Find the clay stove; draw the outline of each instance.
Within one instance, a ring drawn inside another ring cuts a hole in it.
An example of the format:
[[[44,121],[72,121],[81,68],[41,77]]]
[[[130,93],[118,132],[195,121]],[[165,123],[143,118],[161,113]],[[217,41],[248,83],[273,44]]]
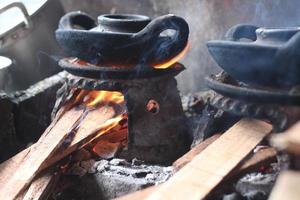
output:
[[[68,50],[70,54],[77,57],[70,57],[60,60],[59,65],[68,72],[67,81],[59,93],[58,107],[67,100],[72,88],[97,91],[117,91],[122,93],[125,99],[128,118],[128,144],[127,149],[122,151],[120,156],[129,159],[135,158],[154,163],[170,163],[187,150],[189,145],[188,131],[179,93],[177,89],[177,83],[174,77],[184,70],[184,66],[176,62],[187,50],[187,44],[188,28],[186,22],[181,18],[171,15],[162,16],[152,21],[147,17],[134,15],[103,15],[98,18],[99,26],[87,15],[80,12],[68,13],[61,21],[57,34],[57,38],[60,44]],[[76,29],[77,25],[80,24],[81,29]],[[172,35],[167,36],[171,29]],[[77,48],[72,50],[72,46]],[[82,50],[86,48],[86,53]]]
[[[162,74],[159,71],[156,75],[155,70],[150,73],[148,79],[145,72],[143,78],[137,76],[133,79],[126,80],[109,78],[103,79],[104,78],[96,79],[68,74],[66,83],[60,91],[59,99],[65,101],[71,88],[90,90],[118,91],[124,95],[126,103],[128,118],[128,149],[121,154],[129,159],[136,158],[151,162],[160,163],[171,162],[183,153],[186,149],[188,145],[188,138],[187,129],[176,81],[174,76],[182,71],[184,68],[181,64],[175,63]],[[72,63],[67,59],[60,60],[60,65],[64,68],[65,66],[77,68],[76,64]],[[119,74],[121,76],[122,70]]]

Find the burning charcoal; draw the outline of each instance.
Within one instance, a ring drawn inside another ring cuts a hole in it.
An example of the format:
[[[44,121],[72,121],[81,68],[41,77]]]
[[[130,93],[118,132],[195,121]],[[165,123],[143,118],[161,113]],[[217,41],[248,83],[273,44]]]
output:
[[[100,157],[104,159],[109,159],[114,158],[121,145],[120,143],[112,143],[108,141],[103,140],[100,140],[93,148],[93,152],[97,154]]]
[[[85,161],[78,162],[72,165],[72,166],[68,172],[67,174],[76,175],[81,177],[88,173],[95,173],[97,169],[94,164],[95,164],[95,160],[91,160],[93,159]]]
[[[74,153],[72,157],[72,161],[81,161],[90,159],[92,155],[91,154],[91,153],[83,148],[79,150]]]
[[[11,98],[17,105],[14,112],[15,118],[15,125],[18,139],[19,139],[25,144],[37,140],[42,133],[47,127],[50,123],[51,119],[50,120],[52,110],[55,102],[56,96],[56,92],[61,85],[64,81],[64,74],[63,72],[43,80],[32,86],[26,90],[15,93]]]

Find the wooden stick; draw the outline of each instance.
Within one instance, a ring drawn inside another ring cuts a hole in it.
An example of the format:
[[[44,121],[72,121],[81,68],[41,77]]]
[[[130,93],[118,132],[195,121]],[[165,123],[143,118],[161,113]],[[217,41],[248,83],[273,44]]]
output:
[[[25,200],[42,200],[47,199],[50,194],[49,194],[55,185],[58,180],[60,175],[57,173],[52,172],[54,171],[49,171],[49,172],[42,174],[32,182],[32,183],[22,199]]]
[[[249,119],[242,119],[225,133],[220,138],[205,149],[202,153],[198,155],[188,164],[166,182],[164,183],[151,195],[147,199],[152,200],[169,199],[167,200],[184,199],[195,200],[204,199],[238,164],[242,160],[251,152],[272,129],[271,125],[261,121]]]
[[[277,152],[274,148],[270,147],[266,147],[257,151],[256,153],[252,154],[249,158],[242,162],[228,175],[228,178],[232,178],[235,177],[240,176],[247,173],[252,171],[259,170],[261,166],[262,167],[263,167],[277,161],[276,154],[277,156]]]
[[[241,175],[258,169],[260,166],[271,163],[276,161],[276,149],[270,147],[264,148],[259,150],[244,161],[238,166],[227,176],[225,181],[229,181],[228,179],[233,180],[231,179]],[[183,156],[174,162],[173,165],[175,172],[177,172],[187,164],[190,162],[199,154],[211,144],[218,139],[221,135],[217,134],[212,136],[196,146]],[[151,186],[151,187],[126,195],[122,197],[118,198],[118,200],[135,200],[145,199],[160,186]]]
[[[31,181],[38,172],[69,154],[85,143],[97,136],[99,130],[107,126],[104,122],[106,122],[110,119],[115,116],[116,113],[112,107],[100,107],[102,108],[89,112],[88,115],[82,120],[83,110],[81,109],[72,109],[64,114],[53,127],[50,132],[43,137],[32,147],[27,155],[23,160],[22,165],[15,173],[5,185],[4,187],[0,188],[0,199],[15,199],[19,193],[29,185]],[[81,123],[79,128],[76,134],[69,134],[75,129],[74,125],[79,126],[78,122]],[[65,139],[71,140],[70,143],[64,144]],[[64,149],[60,149],[63,145]]]
[[[195,156],[196,156],[199,154],[210,145],[215,141],[222,135],[220,134],[216,134],[211,137],[208,138],[199,144],[197,145],[188,152],[178,159],[173,163],[174,173],[176,173],[177,172],[187,164],[193,160]]]
[[[299,186],[300,184],[300,172],[296,171],[285,171],[280,174],[277,180],[269,198],[269,200],[299,200],[300,194]]]
[[[256,152],[251,154],[248,158],[243,161],[228,175],[230,178],[244,174],[250,171],[257,170],[263,165],[267,165],[273,162],[276,162],[276,156],[277,152],[274,148],[270,147],[265,147],[260,149]],[[190,162],[199,154],[211,144],[218,139],[221,135],[222,134],[217,134],[207,139],[193,148],[187,153],[183,156],[181,157],[173,163],[174,171],[174,173],[178,172],[183,167]]]
[[[20,192],[28,186],[34,177],[40,169],[41,166],[44,162],[62,143],[66,137],[67,133],[71,131],[74,125],[80,118],[83,112],[83,110],[72,109],[63,116],[51,130],[51,134],[48,134],[42,141],[38,141],[38,144],[32,147],[27,155],[24,159],[21,166],[19,167],[9,180],[4,186],[5,187],[0,188],[0,199],[12,200],[16,198]]]

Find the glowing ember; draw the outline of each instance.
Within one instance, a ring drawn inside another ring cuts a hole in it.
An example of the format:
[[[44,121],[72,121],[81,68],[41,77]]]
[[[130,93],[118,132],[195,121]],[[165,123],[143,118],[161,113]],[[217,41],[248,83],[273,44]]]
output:
[[[190,45],[188,42],[186,46],[183,50],[183,52],[182,50],[179,54],[168,61],[164,63],[160,64],[158,64],[154,66],[153,67],[157,69],[165,69],[171,66],[183,58],[188,51],[190,46]]]

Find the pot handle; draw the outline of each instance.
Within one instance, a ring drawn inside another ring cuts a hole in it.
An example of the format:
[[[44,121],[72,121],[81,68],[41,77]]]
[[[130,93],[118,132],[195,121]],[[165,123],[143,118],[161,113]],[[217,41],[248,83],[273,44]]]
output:
[[[11,3],[0,9],[0,14],[7,11],[8,10],[12,8],[16,7],[20,9],[25,19],[24,20],[26,27],[26,28],[30,28],[32,25],[31,18],[30,20],[30,15],[29,15],[27,10],[25,6],[22,2],[15,2]]]
[[[144,63],[148,60],[159,62],[164,60],[175,56],[181,52],[186,46],[188,42],[189,31],[189,27],[187,23],[183,18],[176,16],[172,14],[168,14],[157,18],[151,21],[144,29],[137,33],[132,36],[133,42],[137,41],[143,45],[142,49],[147,49],[146,55],[143,59]],[[170,37],[165,37],[160,34],[168,30],[172,30],[176,32]]]
[[[256,33],[256,29],[260,28],[259,27],[251,25],[245,24],[238,24],[229,29],[226,34],[225,37],[226,40],[234,41],[238,41],[243,38],[249,39],[253,41],[256,41],[257,38]]]
[[[60,19],[59,24],[59,29],[81,29],[88,30],[95,27],[96,26],[96,22],[95,21],[92,17],[85,13],[80,11],[74,11],[66,14]]]

